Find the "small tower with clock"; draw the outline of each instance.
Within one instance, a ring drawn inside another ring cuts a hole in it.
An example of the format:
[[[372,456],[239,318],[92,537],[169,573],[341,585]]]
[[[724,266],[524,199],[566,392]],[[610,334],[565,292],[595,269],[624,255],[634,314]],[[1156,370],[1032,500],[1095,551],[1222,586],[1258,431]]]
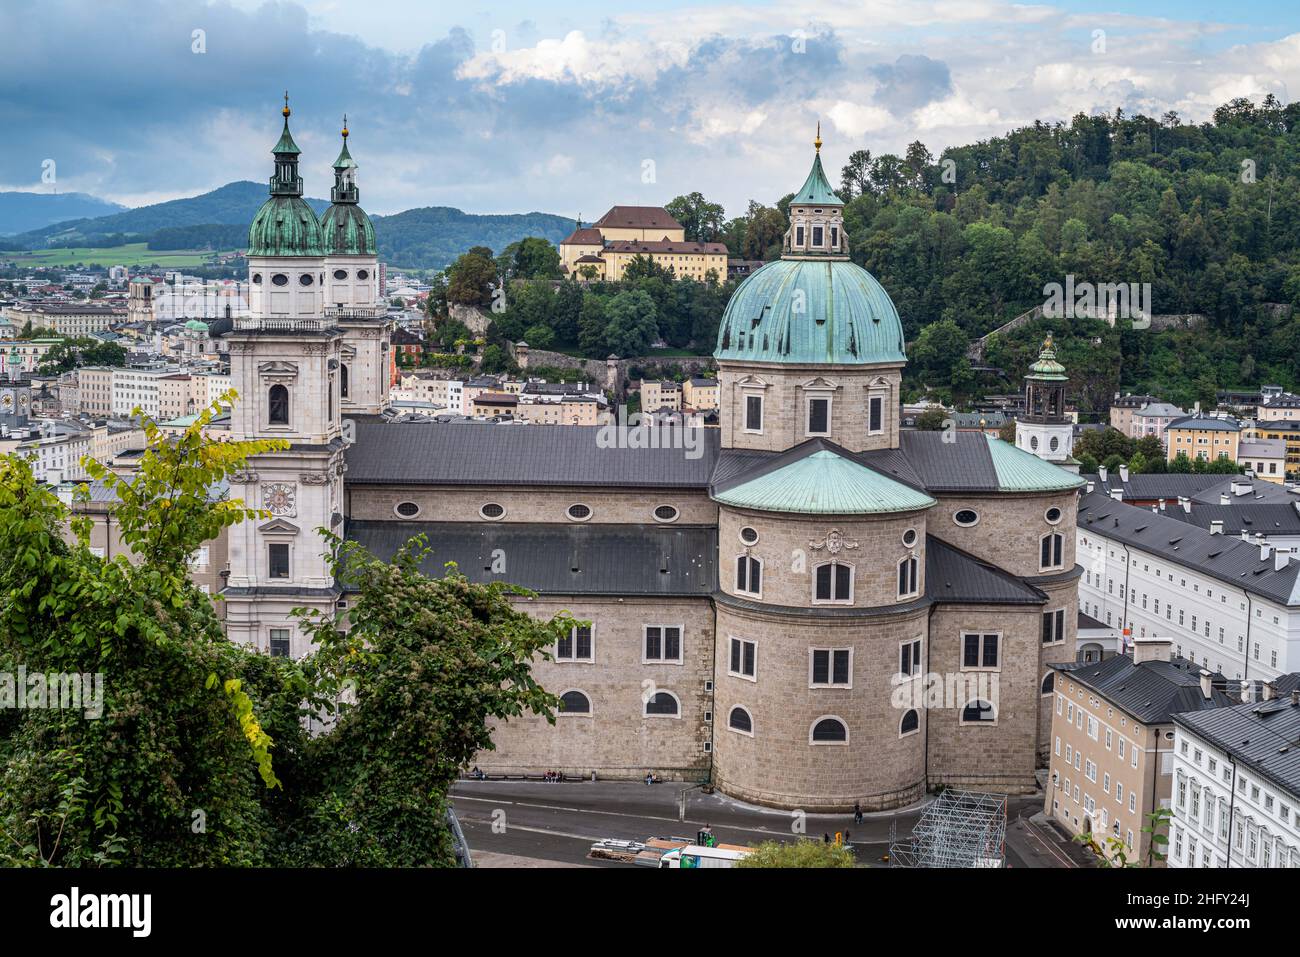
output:
[[[241,522],[230,531],[229,572],[223,592],[228,637],[277,654],[300,656],[310,651],[290,610],[301,606],[328,612],[338,596],[320,529],[341,533],[343,457],[340,386],[343,333],[325,307],[325,251],[319,220],[304,198],[298,167],[299,150],[290,133],[287,95],[282,135],[272,151],[275,161],[269,196],[250,226],[248,257],[251,295],[249,316],[236,318],[228,340],[233,384],[238,394],[232,412],[231,439],[281,439],[289,442],[289,450],[251,457],[245,470],[232,477],[230,495],[269,513],[269,518]]]

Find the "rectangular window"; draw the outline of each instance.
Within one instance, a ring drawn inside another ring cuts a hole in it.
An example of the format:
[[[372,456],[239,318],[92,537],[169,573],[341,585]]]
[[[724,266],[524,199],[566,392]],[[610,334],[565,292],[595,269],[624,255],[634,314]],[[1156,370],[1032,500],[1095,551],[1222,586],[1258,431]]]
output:
[[[796,226],[796,240],[795,245],[801,248],[804,244],[804,239],[805,231],[803,226]]]
[[[288,657],[290,653],[290,646],[289,629],[270,629],[270,652],[272,656],[279,657]]]
[[[268,549],[269,577],[275,579],[290,579],[289,547],[288,543],[270,543]]]
[[[900,648],[900,674],[911,677],[921,674],[921,639],[917,639],[901,643]]]
[[[838,234],[838,227],[834,226],[830,227],[831,241],[831,248],[833,249],[838,248],[839,243]]]
[[[999,644],[1000,634],[983,634],[969,633],[963,635],[963,667],[967,669],[997,669],[999,665]]]
[[[900,598],[916,594],[918,590],[918,560],[914,557],[905,558],[899,565],[898,572],[898,594]]]
[[[756,645],[754,641],[732,637],[730,641],[730,659],[729,674],[747,678],[754,678],[756,674]]]
[[[1041,541],[1040,558],[1040,567],[1045,568],[1059,567],[1063,562],[1063,536],[1055,533],[1043,537]]]
[[[823,244],[823,227],[818,225],[812,226],[812,245],[816,247],[821,247]]]
[[[869,401],[869,418],[868,431],[873,434],[883,432],[883,398],[878,396],[872,396]]]
[[[645,629],[645,662],[681,662],[681,628],[677,626],[647,625]]]
[[[1059,609],[1054,611],[1045,612],[1042,617],[1042,643],[1047,645],[1065,640],[1065,609]]]
[[[557,661],[593,661],[592,625],[579,625],[572,628],[568,636],[562,638],[557,642],[556,657]]]
[[[763,425],[763,396],[751,395],[745,397],[745,427],[748,432],[761,432]]]
[[[825,398],[811,398],[808,402],[808,412],[807,435],[824,435],[829,434],[829,414],[830,400]]]
[[[811,649],[810,654],[810,686],[816,687],[851,686],[851,649]]]

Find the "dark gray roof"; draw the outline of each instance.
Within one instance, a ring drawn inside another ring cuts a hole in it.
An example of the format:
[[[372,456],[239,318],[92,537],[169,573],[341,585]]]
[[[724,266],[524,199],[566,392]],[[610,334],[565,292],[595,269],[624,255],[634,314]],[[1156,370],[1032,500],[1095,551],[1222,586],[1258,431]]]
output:
[[[1236,419],[1226,419],[1200,415],[1190,415],[1175,419],[1168,424],[1167,429],[1192,429],[1197,430],[1237,432],[1241,431],[1241,424]]]
[[[710,596],[716,587],[717,532],[713,527],[682,525],[545,524],[539,523],[431,523],[388,521],[351,521],[345,535],[385,562],[414,535],[424,534],[431,549],[421,567],[426,574],[440,577],[445,562],[456,561],[462,574],[474,582],[502,581],[516,584],[547,595],[607,595]],[[504,560],[504,573],[493,575],[494,551]]]
[[[1232,503],[1291,503],[1300,502],[1300,495],[1291,492],[1283,485],[1258,479],[1253,481],[1242,476],[1232,477],[1223,478],[1218,484],[1208,486],[1190,497],[1194,505],[1200,503],[1218,505],[1221,494],[1228,494]],[[1232,492],[1234,481],[1239,487],[1249,484],[1251,491],[1238,496]]]
[[[1240,764],[1295,796],[1300,796],[1300,705],[1292,704],[1289,689],[1274,700],[1242,704],[1194,714],[1180,714],[1175,719],[1175,723],[1232,756]],[[1276,685],[1294,687],[1297,676],[1287,675],[1277,679]]]
[[[980,433],[971,432],[950,434],[938,431],[900,431],[900,450],[926,489],[933,492],[996,492],[1000,486],[987,439]]]
[[[356,442],[347,449],[347,481],[351,484],[422,485],[519,485],[707,488],[718,456],[720,430],[694,429],[695,459],[687,449],[670,447],[675,436],[680,441],[681,428],[645,429],[657,434],[662,449],[601,448],[604,427],[557,425],[506,428],[492,423],[466,422],[453,426],[431,422],[392,422],[356,419]]]
[[[1157,500],[1161,498],[1175,500],[1181,496],[1190,498],[1209,488],[1224,484],[1226,478],[1221,475],[1186,473],[1130,473],[1128,482],[1121,482],[1118,472],[1109,472],[1104,483],[1097,474],[1082,474],[1081,478],[1095,483],[1095,488],[1105,492],[1121,489],[1126,500]],[[1216,490],[1213,497],[1216,502],[1218,494]]]
[[[1224,583],[1284,604],[1300,605],[1300,563],[1293,561],[1280,570],[1275,570],[1273,559],[1261,560],[1259,547],[1228,535],[1216,535],[1163,514],[1114,500],[1098,492],[1081,496],[1078,512],[1078,528],[1084,534],[1094,533],[1143,550],[1215,578]]]
[[[1189,513],[1181,508],[1166,509],[1165,514],[1178,520],[1208,530],[1214,521],[1223,521],[1223,534],[1238,536],[1242,531],[1266,535],[1300,535],[1300,513],[1293,504],[1246,504],[1235,499],[1232,505],[1196,504]]]
[[[933,536],[926,535],[926,596],[936,602],[995,604],[1023,604],[1040,605],[1046,602],[1046,595],[1024,581]]]
[[[1235,701],[1221,689],[1227,686],[1227,679],[1221,674],[1213,674],[1214,687],[1211,698],[1206,700],[1200,686],[1200,667],[1193,662],[1176,656],[1169,661],[1146,661],[1135,665],[1130,655],[1117,655],[1100,662],[1082,663],[1073,662],[1052,665],[1145,724],[1170,722],[1172,714],[1228,706]]]

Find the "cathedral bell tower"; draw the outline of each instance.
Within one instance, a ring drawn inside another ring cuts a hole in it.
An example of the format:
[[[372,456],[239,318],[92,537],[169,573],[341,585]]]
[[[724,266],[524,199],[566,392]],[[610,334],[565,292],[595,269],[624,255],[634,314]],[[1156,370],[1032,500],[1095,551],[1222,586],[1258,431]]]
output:
[[[296,146],[289,129],[290,110],[286,93],[282,135],[272,151],[275,161],[269,196],[250,226],[248,255],[250,299],[249,316],[237,317],[228,339],[233,384],[238,393],[232,414],[231,435],[233,440],[282,439],[290,444],[289,450],[251,457],[246,470],[231,477],[230,496],[272,513],[270,519],[246,521],[230,529],[230,569],[225,588],[227,636],[277,654],[300,656],[309,650],[290,611],[297,606],[331,611],[338,596],[319,528],[341,533],[343,454],[340,387],[343,334],[325,301],[325,251],[319,220],[304,199]]]
[[[344,336],[340,369],[340,395],[344,413],[355,415],[378,415],[390,405],[391,325],[378,281],[379,273],[374,229],[368,214],[360,207],[356,165],[348,148],[349,130],[344,116],[341,150],[333,165],[335,180],[331,193],[332,204],[321,217],[321,230],[325,256],[325,315],[336,320]]]
[[[1038,358],[1025,377],[1025,412],[1016,419],[1016,445],[1021,449],[1077,474],[1080,465],[1072,458],[1073,422],[1065,409],[1065,393],[1068,382],[1064,367],[1057,361],[1051,332],[1044,342]]]

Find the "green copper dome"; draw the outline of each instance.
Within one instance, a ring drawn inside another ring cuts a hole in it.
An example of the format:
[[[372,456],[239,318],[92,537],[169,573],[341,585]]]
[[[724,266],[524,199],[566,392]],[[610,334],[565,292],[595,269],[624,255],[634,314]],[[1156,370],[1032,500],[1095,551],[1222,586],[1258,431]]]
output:
[[[248,250],[248,256],[280,256],[319,257],[325,254],[320,225],[314,211],[300,196],[275,195],[266,201],[256,215],[250,227]]]
[[[288,120],[290,112],[286,93],[283,132],[272,152],[275,158],[275,169],[270,181],[270,197],[256,214],[249,231],[248,256],[281,256],[318,257],[324,255],[320,225],[315,213],[303,199],[303,182],[298,173],[298,157],[300,152],[289,131]]]
[[[367,214],[356,204],[335,204],[327,209],[320,220],[325,255],[376,255],[376,245],[374,228]]]
[[[777,470],[760,476],[714,495],[715,500],[726,505],[768,511],[813,514],[869,514],[921,510],[937,504],[933,498],[824,448]]]
[[[821,260],[785,259],[768,263],[746,278],[734,293],[721,319],[715,359],[803,364],[855,364],[900,363],[906,360],[901,322],[890,297],[870,273],[848,260]]]

